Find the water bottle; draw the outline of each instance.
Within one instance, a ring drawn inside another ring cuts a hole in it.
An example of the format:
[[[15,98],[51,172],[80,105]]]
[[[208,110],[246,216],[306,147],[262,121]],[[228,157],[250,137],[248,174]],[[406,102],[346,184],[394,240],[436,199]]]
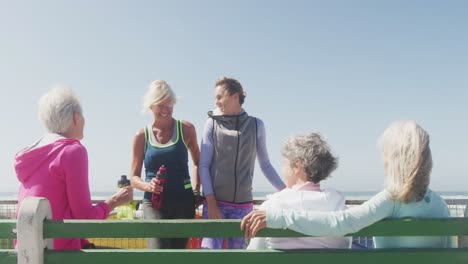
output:
[[[163,199],[164,197],[163,192],[158,193],[160,194],[153,193],[152,196],[151,203],[152,201],[152,206],[153,208],[158,210],[162,207],[163,203]],[[156,175],[156,179],[158,179],[160,183],[160,185],[164,186],[166,178],[166,169],[163,164],[159,169]]]
[[[126,220],[133,220],[133,208],[132,203],[128,203],[117,207],[117,219]],[[126,175],[122,175],[120,180],[119,180],[117,185],[119,190],[127,186],[130,186],[130,180],[128,180]]]

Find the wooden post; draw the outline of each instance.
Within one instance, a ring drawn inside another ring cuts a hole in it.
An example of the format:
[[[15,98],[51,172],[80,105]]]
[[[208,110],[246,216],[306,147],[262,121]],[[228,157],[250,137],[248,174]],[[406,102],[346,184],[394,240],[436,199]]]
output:
[[[468,236],[464,236],[460,235],[458,237],[458,247],[461,248],[468,248]],[[464,217],[467,218],[468,216],[468,205],[466,205],[464,212]]]
[[[23,200],[19,213],[17,223],[18,260],[18,264],[44,264],[44,249],[46,248],[53,249],[53,243],[52,239],[43,240],[43,223],[45,219],[52,219],[52,213],[49,201],[45,198],[33,197],[28,197]]]

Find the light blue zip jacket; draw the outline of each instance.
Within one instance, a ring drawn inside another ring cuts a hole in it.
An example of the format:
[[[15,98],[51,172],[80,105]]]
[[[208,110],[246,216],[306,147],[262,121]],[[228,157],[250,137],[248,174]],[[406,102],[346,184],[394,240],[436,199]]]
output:
[[[403,218],[407,217],[424,218],[443,218],[450,217],[449,211],[444,199],[434,192],[428,189],[423,199],[417,202],[412,202],[407,204],[397,201],[391,199],[389,193],[385,190],[379,193],[363,204],[345,210],[333,212],[326,212],[304,211],[283,209],[283,210],[267,210],[267,227],[272,228],[276,228],[291,229],[301,233],[315,236],[336,235],[343,235],[356,232],[365,227],[385,218]],[[375,248],[404,248],[427,247],[454,247],[455,243],[454,238],[449,236],[441,237],[435,237],[426,236],[422,237],[374,237]]]

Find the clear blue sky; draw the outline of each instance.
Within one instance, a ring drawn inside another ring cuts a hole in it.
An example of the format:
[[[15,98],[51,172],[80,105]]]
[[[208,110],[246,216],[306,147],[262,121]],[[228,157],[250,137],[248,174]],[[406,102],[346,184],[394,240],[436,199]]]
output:
[[[71,85],[82,100],[86,119],[84,146],[88,148],[90,163],[90,182],[92,191],[110,191],[115,189],[118,177],[129,172],[133,136],[138,129],[151,121],[151,117],[140,114],[142,97],[150,81],[157,79],[168,80],[179,97],[174,116],[191,121],[196,127],[200,139],[207,111],[213,108],[214,81],[222,75],[238,78],[247,92],[245,108],[248,113],[264,119],[267,131],[267,141],[272,165],[281,172],[281,144],[289,135],[317,130],[325,136],[340,158],[340,167],[325,184],[346,191],[378,191],[383,185],[383,167],[376,145],[378,137],[393,120],[414,119],[431,134],[434,164],[431,186],[436,190],[468,191],[468,123],[468,3],[463,1],[180,1],[0,1],[0,110],[1,130],[0,173],[2,180],[0,191],[13,193],[19,186],[13,169],[14,153],[40,137],[43,131],[37,117],[37,99],[52,86],[59,83]],[[254,184],[255,191],[270,191],[271,187],[257,167]]]

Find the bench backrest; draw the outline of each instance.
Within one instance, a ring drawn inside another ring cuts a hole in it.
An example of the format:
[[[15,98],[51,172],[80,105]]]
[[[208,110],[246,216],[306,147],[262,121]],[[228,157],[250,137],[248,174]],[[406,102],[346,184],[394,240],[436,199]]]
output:
[[[126,221],[70,220],[54,221],[50,220],[50,206],[48,200],[41,198],[24,199],[17,225],[18,251],[8,250],[0,251],[0,263],[68,263],[72,264],[97,263],[142,263],[148,261],[162,263],[177,263],[188,262],[210,264],[241,264],[276,263],[322,261],[326,263],[377,263],[381,264],[410,263],[468,263],[468,249],[460,248],[377,249],[365,250],[335,249],[316,249],[289,251],[273,250],[260,250],[256,251],[238,250],[93,250],[67,251],[53,251],[51,242],[53,238],[120,238],[179,237],[231,237],[242,236],[239,220],[142,220]],[[348,236],[468,236],[468,218],[451,218],[449,219],[410,219],[384,220]],[[279,237],[301,237],[306,236],[290,230],[266,229],[259,232],[258,236]],[[14,237],[11,231],[14,227],[14,220],[4,220],[0,225],[0,236],[5,237]]]

